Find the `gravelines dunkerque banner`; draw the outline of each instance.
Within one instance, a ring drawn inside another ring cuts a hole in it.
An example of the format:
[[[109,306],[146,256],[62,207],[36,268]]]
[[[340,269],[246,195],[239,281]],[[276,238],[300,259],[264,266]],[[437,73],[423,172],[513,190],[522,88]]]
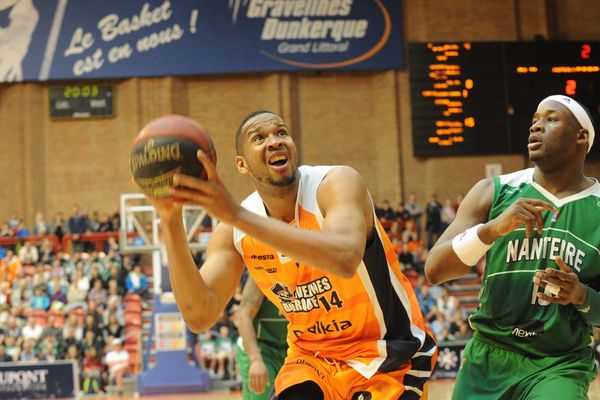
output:
[[[0,82],[88,79],[125,77],[306,70],[400,69],[404,67],[401,4],[398,0],[65,0],[0,0]]]

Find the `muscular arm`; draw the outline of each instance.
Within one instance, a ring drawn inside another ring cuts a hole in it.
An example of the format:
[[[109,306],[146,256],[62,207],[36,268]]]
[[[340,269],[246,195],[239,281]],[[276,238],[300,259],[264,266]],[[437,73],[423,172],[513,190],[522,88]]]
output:
[[[317,195],[318,200],[324,219],[322,231],[314,231],[296,228],[280,220],[260,216],[243,208],[233,200],[216,174],[214,166],[202,153],[199,158],[205,166],[209,179],[203,180],[183,175],[176,178],[177,184],[187,187],[183,190],[176,188],[171,189],[173,194],[189,203],[203,206],[214,217],[235,226],[246,233],[273,248],[296,260],[342,277],[349,278],[353,276],[363,257],[367,234],[373,227],[373,215],[371,203],[364,180],[354,169],[347,167],[340,167],[332,169],[320,184]]]
[[[239,333],[243,340],[243,345],[251,360],[262,360],[260,348],[258,347],[256,334],[253,323],[253,320],[265,299],[263,294],[255,283],[252,278],[248,278],[243,290],[240,307],[236,314],[236,323]]]
[[[373,215],[370,201],[364,181],[356,171],[348,167],[341,167],[331,170],[322,182],[318,190],[317,196],[324,218],[322,231],[314,231],[296,228],[279,220],[261,217],[247,210],[240,210],[234,223],[241,230],[294,259],[342,277],[349,278],[353,276],[362,259],[368,232],[373,227]]]
[[[165,238],[169,263],[169,275],[176,302],[188,327],[195,332],[200,332],[212,326],[218,319],[235,290],[239,282],[243,268],[241,257],[234,246],[232,229],[230,225],[221,223],[216,227],[208,244],[206,260],[199,271],[191,255],[183,225],[181,214],[179,213],[170,218],[161,218]]]
[[[455,219],[440,237],[431,250],[426,260],[425,267],[425,273],[427,280],[433,284],[437,284],[460,277],[470,272],[472,267],[465,265],[457,256],[452,246],[452,241],[454,237],[469,228],[480,223],[486,222],[488,213],[492,203],[494,187],[492,179],[487,179],[479,182],[467,193],[457,212]],[[487,243],[491,243],[494,239],[486,242],[480,231],[480,238]]]

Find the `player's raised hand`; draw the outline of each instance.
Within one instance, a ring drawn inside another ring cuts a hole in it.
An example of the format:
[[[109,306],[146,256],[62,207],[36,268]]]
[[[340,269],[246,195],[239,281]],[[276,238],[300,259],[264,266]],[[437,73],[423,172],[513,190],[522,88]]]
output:
[[[212,216],[221,221],[228,223],[232,223],[241,207],[236,201],[220,179],[218,175],[214,164],[203,151],[198,150],[198,159],[204,166],[206,173],[206,179],[182,174],[175,174],[173,178],[173,186],[171,189],[172,196],[176,198],[178,203],[198,205],[202,207]]]
[[[505,236],[516,229],[524,225],[526,232],[526,236],[529,238],[535,229],[541,235],[543,227],[543,223],[542,212],[547,211],[554,211],[554,207],[550,204],[542,200],[521,198],[516,201],[501,214],[493,220],[489,222],[493,231],[497,237]]]

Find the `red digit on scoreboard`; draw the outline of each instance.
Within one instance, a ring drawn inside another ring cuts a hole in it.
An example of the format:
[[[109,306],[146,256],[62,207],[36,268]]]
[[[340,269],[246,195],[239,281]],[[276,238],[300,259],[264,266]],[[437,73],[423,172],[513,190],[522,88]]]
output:
[[[565,90],[565,94],[570,95],[574,95],[576,94],[576,90],[577,84],[576,80],[574,80],[570,79],[566,81]]]
[[[591,46],[588,44],[583,44],[581,48],[581,58],[585,59],[589,59],[590,57],[591,50]]]

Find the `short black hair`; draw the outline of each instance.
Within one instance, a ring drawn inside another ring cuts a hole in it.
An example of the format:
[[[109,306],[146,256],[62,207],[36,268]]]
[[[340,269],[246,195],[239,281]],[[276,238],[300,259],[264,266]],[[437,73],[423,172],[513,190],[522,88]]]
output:
[[[251,119],[258,115],[265,114],[265,113],[277,115],[271,111],[267,110],[259,110],[257,111],[253,111],[243,118],[237,130],[235,139],[236,143],[236,149],[237,155],[243,155],[241,140],[240,141],[243,126]]]

